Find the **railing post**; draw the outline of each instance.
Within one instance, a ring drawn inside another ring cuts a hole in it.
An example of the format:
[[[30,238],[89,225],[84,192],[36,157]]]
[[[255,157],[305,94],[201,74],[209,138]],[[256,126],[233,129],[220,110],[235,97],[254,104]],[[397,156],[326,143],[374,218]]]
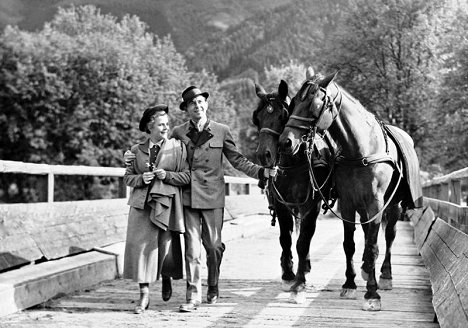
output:
[[[461,205],[461,181],[459,180],[451,180],[449,186],[450,191],[449,196],[449,201],[456,204]]]
[[[54,202],[54,174],[52,173],[48,173],[47,192],[47,202],[50,203]]]

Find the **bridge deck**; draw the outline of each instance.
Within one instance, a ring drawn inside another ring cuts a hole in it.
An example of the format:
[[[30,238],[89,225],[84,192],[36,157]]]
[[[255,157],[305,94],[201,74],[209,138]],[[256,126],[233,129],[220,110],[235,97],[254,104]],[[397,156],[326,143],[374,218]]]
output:
[[[174,282],[172,299],[166,303],[160,299],[160,282],[151,287],[152,296],[150,309],[140,316],[132,314],[133,300],[138,298],[137,284],[126,280],[118,280],[102,283],[94,289],[64,296],[37,307],[1,318],[0,327],[160,327],[366,327],[440,327],[433,322],[434,312],[431,302],[431,290],[428,273],[423,264],[412,239],[412,229],[408,222],[399,222],[397,235],[393,250],[394,290],[380,292],[382,299],[382,312],[365,312],[361,310],[365,286],[364,281],[358,276],[358,296],[356,300],[344,300],[339,297],[340,287],[344,280],[344,254],[342,248],[342,226],[340,221],[335,219],[320,219],[311,246],[312,271],[308,280],[311,285],[308,289],[305,304],[294,304],[289,301],[289,293],[281,292],[279,263],[280,249],[278,242],[278,228],[269,226],[269,219],[264,216],[247,218],[261,221],[261,229],[256,236],[228,241],[222,266],[220,286],[221,292],[219,303],[212,305],[204,304],[194,313],[178,313],[178,307],[185,299],[185,283],[181,280]],[[357,243],[355,259],[356,269],[360,268],[363,246],[363,234],[361,228],[357,227],[355,239]],[[379,241],[381,254],[377,264],[379,268],[383,258],[384,248],[383,234],[379,234]],[[231,229],[228,223],[224,230]]]

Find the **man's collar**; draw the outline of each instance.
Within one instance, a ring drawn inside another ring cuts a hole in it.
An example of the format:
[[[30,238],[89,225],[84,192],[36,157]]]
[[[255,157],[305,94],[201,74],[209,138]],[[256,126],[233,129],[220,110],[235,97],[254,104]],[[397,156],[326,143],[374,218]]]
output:
[[[190,127],[196,129],[198,131],[201,131],[207,129],[208,125],[209,127],[210,119],[209,121],[208,117],[203,125],[203,128],[200,130],[198,128],[199,125],[195,122],[192,120],[190,120]]]

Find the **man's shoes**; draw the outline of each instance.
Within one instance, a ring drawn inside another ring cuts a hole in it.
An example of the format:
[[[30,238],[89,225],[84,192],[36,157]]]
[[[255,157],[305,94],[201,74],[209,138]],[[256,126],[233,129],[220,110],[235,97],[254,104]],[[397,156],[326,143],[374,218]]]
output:
[[[217,285],[215,286],[210,286],[208,287],[207,300],[208,304],[214,304],[217,302],[219,295],[218,287]]]
[[[163,301],[169,301],[172,295],[172,291],[171,278],[169,277],[162,277],[162,297]]]
[[[181,312],[191,312],[197,309],[200,303],[196,301],[188,301],[187,303],[180,305],[179,310]]]
[[[136,314],[140,314],[144,313],[147,308],[148,310],[149,304],[149,294],[147,293],[140,293],[140,298],[138,302],[136,307],[134,309],[134,313]]]

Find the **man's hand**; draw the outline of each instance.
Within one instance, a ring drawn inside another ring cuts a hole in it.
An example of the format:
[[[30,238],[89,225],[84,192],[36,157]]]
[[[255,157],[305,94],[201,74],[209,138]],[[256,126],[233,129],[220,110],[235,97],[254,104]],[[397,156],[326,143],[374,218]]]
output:
[[[274,177],[277,175],[277,167],[272,167],[274,168],[265,168],[264,173],[265,178]]]
[[[124,154],[124,161],[127,166],[132,164],[133,160],[135,160],[136,156],[136,155],[129,150],[127,150]]]

